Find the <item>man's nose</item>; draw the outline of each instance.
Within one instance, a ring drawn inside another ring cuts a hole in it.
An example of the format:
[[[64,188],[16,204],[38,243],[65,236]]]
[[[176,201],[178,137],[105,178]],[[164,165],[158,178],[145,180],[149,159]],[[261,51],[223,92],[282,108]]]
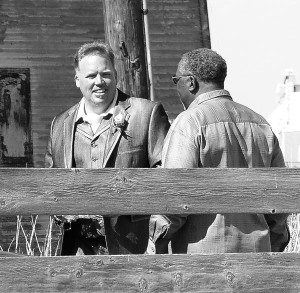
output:
[[[97,74],[95,81],[96,84],[102,84],[104,81],[100,74]]]

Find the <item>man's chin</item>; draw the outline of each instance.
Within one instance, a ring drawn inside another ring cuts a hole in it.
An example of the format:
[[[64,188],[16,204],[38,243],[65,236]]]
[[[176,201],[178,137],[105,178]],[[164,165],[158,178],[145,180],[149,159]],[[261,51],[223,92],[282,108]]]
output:
[[[107,96],[103,95],[99,95],[97,96],[93,96],[91,100],[94,105],[99,105],[107,103],[108,99]]]
[[[92,100],[95,101],[102,101],[106,99],[106,94],[105,93],[103,94],[93,94],[92,96]]]

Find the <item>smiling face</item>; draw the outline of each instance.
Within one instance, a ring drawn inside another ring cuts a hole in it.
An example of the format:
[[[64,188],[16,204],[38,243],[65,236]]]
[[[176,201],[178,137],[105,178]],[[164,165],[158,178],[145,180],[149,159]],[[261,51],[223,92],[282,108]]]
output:
[[[96,55],[87,55],[80,60],[79,64],[75,77],[76,85],[81,91],[85,100],[85,104],[88,110],[98,114],[104,113],[113,100],[115,95],[117,82],[116,79],[116,72],[110,60],[104,56]]]

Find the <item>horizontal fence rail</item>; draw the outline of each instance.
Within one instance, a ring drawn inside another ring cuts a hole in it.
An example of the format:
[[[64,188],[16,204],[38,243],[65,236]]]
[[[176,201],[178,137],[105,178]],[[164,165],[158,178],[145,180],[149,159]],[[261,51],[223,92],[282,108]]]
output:
[[[0,173],[0,215],[63,214],[94,214],[110,215],[115,214],[183,214],[210,213],[267,213],[300,212],[300,169],[279,168],[241,169],[136,169],[44,169],[1,168]]]
[[[0,173],[0,216],[30,215],[89,214],[113,215],[122,214],[186,214],[209,213],[292,213],[300,212],[300,169],[279,168],[243,169],[103,169],[96,170],[88,169],[41,169],[1,168]],[[300,253],[235,253],[176,255],[115,255],[52,257],[26,257],[11,253],[1,252],[0,257],[1,266],[0,271],[1,292],[163,292],[300,292]]]
[[[1,292],[143,292],[258,292],[300,292],[300,254],[269,253],[242,254],[174,255],[139,255],[56,257],[2,258],[0,272]]]

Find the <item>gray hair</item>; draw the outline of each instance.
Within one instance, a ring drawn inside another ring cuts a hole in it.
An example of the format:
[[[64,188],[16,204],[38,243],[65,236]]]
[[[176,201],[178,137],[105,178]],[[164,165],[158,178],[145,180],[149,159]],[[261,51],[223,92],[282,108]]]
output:
[[[224,83],[227,73],[227,68],[226,61],[218,54],[214,51],[210,49],[204,48],[199,48],[183,54],[178,67],[179,71],[183,74],[191,74],[196,77],[197,80],[207,82],[212,82],[217,84]]]

